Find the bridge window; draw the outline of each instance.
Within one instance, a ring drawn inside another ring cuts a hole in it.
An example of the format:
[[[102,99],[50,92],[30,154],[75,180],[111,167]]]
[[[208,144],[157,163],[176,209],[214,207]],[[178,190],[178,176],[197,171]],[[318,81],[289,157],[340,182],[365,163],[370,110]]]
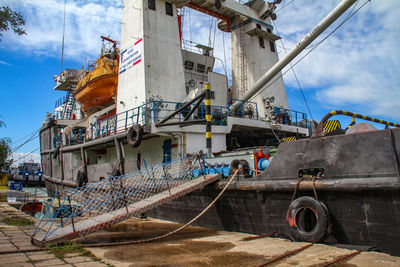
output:
[[[156,4],[155,0],[148,0],[148,8],[152,10],[156,10]]]
[[[192,70],[193,70],[194,66],[194,62],[190,61],[185,61],[184,63],[185,69]]]
[[[171,3],[167,2],[165,2],[166,14],[172,16],[173,16],[173,7]]]
[[[271,52],[276,52],[276,50],[275,45],[273,41],[269,41],[270,47]]]
[[[260,35],[259,37],[259,43],[261,48],[265,48],[264,40]]]
[[[196,71],[200,73],[204,73],[205,71],[205,65],[201,64],[197,64],[197,66]]]

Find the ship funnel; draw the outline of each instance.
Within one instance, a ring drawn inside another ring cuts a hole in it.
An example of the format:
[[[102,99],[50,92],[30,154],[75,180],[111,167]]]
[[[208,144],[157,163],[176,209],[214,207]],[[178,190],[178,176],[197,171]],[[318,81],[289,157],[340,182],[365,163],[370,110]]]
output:
[[[258,92],[276,75],[286,66],[314,40],[335,21],[339,17],[350,7],[357,1],[355,0],[344,0],[334,9],[317,25],[298,43],[294,49],[293,49],[285,56],[280,60],[267,72],[259,79],[255,83],[249,91],[242,97],[241,101],[247,101],[251,98]],[[231,111],[238,107],[243,102],[237,101],[230,106]]]

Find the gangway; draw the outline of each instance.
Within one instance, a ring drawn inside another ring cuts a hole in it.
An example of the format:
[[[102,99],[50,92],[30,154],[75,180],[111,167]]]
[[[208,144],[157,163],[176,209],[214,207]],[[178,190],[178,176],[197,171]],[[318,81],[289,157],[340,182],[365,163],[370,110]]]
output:
[[[57,192],[38,225],[32,238],[33,243],[42,247],[52,243],[56,243],[81,237],[91,233],[105,229],[117,223],[128,219],[134,216],[139,216],[146,211],[200,189],[220,179],[219,174],[200,175],[202,166],[201,161],[197,158],[177,159],[170,163],[147,167],[143,170],[118,177],[110,177],[100,182],[91,184],[84,187]],[[46,214],[54,214],[51,218],[46,218]]]

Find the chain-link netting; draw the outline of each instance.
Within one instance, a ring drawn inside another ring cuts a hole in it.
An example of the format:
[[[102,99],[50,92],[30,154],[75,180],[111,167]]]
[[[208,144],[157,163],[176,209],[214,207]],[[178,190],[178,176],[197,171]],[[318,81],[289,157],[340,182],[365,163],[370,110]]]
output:
[[[78,188],[60,191],[56,193],[54,198],[48,203],[45,213],[35,231],[35,235],[41,230],[47,232],[41,236],[42,240],[51,239],[70,233],[76,237],[100,230],[134,216],[138,216],[145,211],[191,192],[203,186],[200,181],[204,181],[205,177],[200,175],[203,166],[201,158],[197,155],[191,157],[183,158],[164,164],[146,166],[140,171],[116,177],[110,177],[100,182]]]

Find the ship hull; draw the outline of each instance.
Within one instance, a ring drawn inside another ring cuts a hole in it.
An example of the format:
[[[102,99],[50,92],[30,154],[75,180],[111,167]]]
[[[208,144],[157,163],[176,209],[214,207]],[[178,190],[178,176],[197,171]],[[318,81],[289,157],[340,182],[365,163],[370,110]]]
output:
[[[319,199],[328,207],[332,228],[331,233],[325,241],[327,243],[359,245],[373,248],[386,253],[399,256],[400,252],[398,245],[400,238],[400,195],[399,191],[380,191],[375,190],[355,192],[332,191],[318,192]],[[255,234],[263,234],[275,232],[278,236],[290,238],[286,214],[292,198],[292,192],[282,192],[247,190],[245,191],[235,190],[226,192],[207,213],[206,213],[194,224],[218,230],[243,232]],[[154,209],[148,215],[153,217],[182,223],[186,223],[196,216],[212,202],[220,191],[211,186],[201,192],[196,192],[175,201]],[[308,191],[301,194],[303,196],[313,196],[312,192]]]
[[[257,234],[263,234],[275,231],[281,236],[292,238],[286,217],[289,205],[297,198],[307,196],[317,199],[326,206],[329,216],[329,223],[332,227],[323,242],[359,245],[377,248],[381,251],[395,255],[400,255],[400,250],[397,245],[400,241],[400,180],[399,173],[400,129],[392,129],[364,133],[304,139],[289,143],[281,143],[276,154],[264,172],[252,178],[238,177],[230,184],[224,194],[208,212],[194,223],[198,225],[220,230],[235,231]],[[184,223],[195,217],[212,202],[227,184],[226,178],[217,183],[209,186],[201,191],[190,194],[180,199],[152,210],[148,215],[154,217]],[[80,148],[84,146],[88,148],[90,144],[85,144],[62,148],[64,156],[53,159],[54,149],[42,152],[42,162],[46,184],[50,196],[54,196],[58,190],[76,187],[75,176],[65,177],[70,173],[76,173],[80,163],[75,168],[67,167],[72,161],[72,155],[80,157],[81,153]],[[89,164],[89,173],[104,171],[104,173],[110,172],[117,163],[116,159],[105,164]],[[300,174],[311,170],[321,172],[311,180],[303,178]],[[115,140],[111,136],[109,141],[94,140],[101,146],[114,146]],[[46,143],[49,138],[48,134],[56,131],[49,130],[41,132],[41,140]],[[155,157],[154,153],[144,142],[141,146],[141,152],[148,151]],[[148,143],[161,147],[162,140],[152,139]],[[120,134],[115,138],[125,140],[126,135]],[[133,161],[125,166],[135,165]],[[124,148],[128,154],[130,149]],[[162,158],[162,153],[157,156]]]

